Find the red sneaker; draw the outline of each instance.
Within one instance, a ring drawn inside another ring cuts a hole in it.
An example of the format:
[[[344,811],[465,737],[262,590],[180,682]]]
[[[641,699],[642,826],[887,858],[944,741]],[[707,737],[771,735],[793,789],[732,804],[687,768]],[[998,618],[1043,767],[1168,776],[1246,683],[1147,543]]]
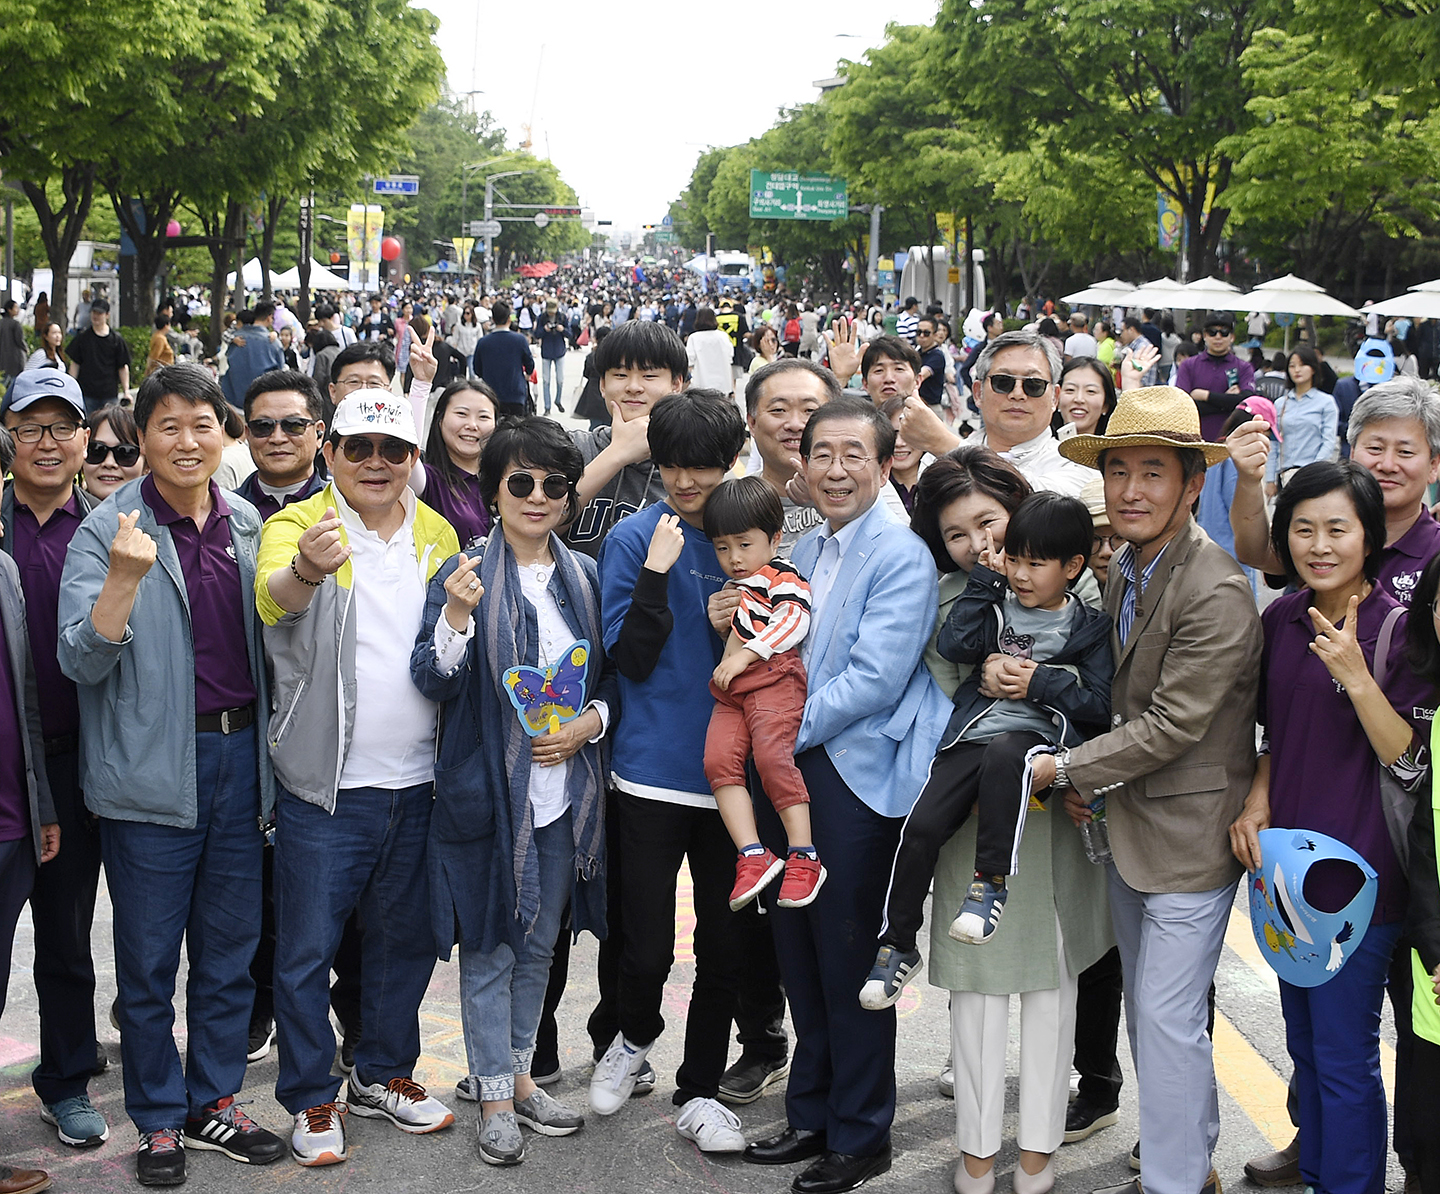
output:
[[[738,910],[755,898],[785,867],[785,863],[767,849],[760,855],[741,855],[737,858],[736,871],[736,881],[730,897],[729,904],[732,910]]]
[[[792,908],[805,907],[814,901],[827,876],[827,872],[818,859],[800,855],[791,855],[785,863],[785,872],[776,903],[781,907]]]

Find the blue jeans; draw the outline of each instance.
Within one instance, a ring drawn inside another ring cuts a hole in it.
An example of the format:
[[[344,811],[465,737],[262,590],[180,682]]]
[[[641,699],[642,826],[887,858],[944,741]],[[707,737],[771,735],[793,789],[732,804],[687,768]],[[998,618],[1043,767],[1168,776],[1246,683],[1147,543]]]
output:
[[[437,958],[429,906],[426,847],[433,801],[433,783],[401,789],[341,789],[333,815],[281,789],[277,791],[274,872],[276,931],[274,994],[280,1060],[276,1097],[291,1115],[334,1100],[339,1082],[331,1073],[336,1044],[329,1018],[329,974],[347,918],[358,908],[362,926],[361,1038],[355,1049],[355,1082],[363,1086],[411,1076],[420,1052],[418,1013]]]
[[[1319,987],[1303,988],[1280,982],[1288,1049],[1294,1062],[1299,1109],[1300,1169],[1304,1182],[1323,1194],[1382,1194],[1386,1186],[1387,1110],[1380,1070],[1379,1048],[1381,1011],[1391,957],[1401,924],[1371,925],[1362,941],[1337,974]]]
[[[109,890],[114,893],[113,932],[126,1111],[140,1132],[180,1128],[187,1116],[241,1090],[246,1072],[246,1043],[254,986],[248,969],[259,939],[263,837],[258,828],[259,792],[255,727],[229,734],[201,733],[196,736],[197,823],[193,829],[106,818],[100,820],[101,848]],[[183,1073],[173,1034],[173,999],[183,937],[189,963],[186,997],[187,1049]]]
[[[571,812],[534,832],[532,848],[537,852],[540,872],[540,908],[536,921],[517,955],[507,943],[484,955],[460,948],[460,982],[463,1030],[470,1073],[479,1076],[483,1101],[498,1102],[514,1098],[514,1074],[529,1074],[557,935],[560,931],[562,915],[570,897],[575,855]]]
[[[554,359],[542,358],[542,370],[544,407],[546,414],[550,411],[552,399],[551,393],[552,375],[554,379],[554,396],[557,402],[563,401],[564,391],[564,357]]]

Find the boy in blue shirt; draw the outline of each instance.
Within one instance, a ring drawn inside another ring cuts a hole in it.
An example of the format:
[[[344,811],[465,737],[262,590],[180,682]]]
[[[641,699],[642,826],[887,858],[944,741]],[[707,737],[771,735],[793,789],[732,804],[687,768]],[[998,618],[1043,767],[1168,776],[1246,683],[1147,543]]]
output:
[[[736,460],[744,441],[745,427],[733,405],[716,391],[692,390],[660,399],[649,416],[648,445],[667,499],[626,517],[609,530],[599,557],[605,647],[620,674],[621,714],[613,732],[611,788],[618,816],[611,851],[618,851],[623,935],[619,985],[619,1033],[596,1066],[589,1091],[595,1113],[612,1115],[626,1103],[664,1025],[661,1009],[664,984],[673,963],[676,878],[687,859],[694,887],[696,975],[687,1019],[684,1059],[677,1075],[677,1131],[705,1151],[737,1152],[745,1148],[738,1118],[716,1100],[725,1062],[743,947],[739,927],[728,903],[734,868],[734,851],[702,768],[705,738],[714,703],[708,685],[724,647],[707,616],[708,600],[727,580],[703,527],[704,505]]]

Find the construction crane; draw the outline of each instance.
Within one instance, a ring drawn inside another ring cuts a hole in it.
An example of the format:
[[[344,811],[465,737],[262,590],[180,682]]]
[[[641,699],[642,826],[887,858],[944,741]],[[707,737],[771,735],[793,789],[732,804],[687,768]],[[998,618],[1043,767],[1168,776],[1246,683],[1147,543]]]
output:
[[[543,64],[544,53],[546,47],[542,43],[537,62],[536,79],[532,97],[532,105],[529,120],[521,125],[525,135],[519,148],[526,152],[530,152],[533,146],[532,131],[534,121]]]

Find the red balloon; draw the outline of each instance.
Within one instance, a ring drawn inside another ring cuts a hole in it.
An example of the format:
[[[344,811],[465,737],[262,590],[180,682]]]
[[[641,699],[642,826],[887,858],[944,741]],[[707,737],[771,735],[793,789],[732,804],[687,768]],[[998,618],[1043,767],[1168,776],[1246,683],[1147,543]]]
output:
[[[331,251],[329,255],[331,264],[334,265],[338,264],[340,260],[340,254],[335,251]]]
[[[182,229],[178,220],[172,219],[167,224],[165,232],[167,238],[174,238],[181,235]]]
[[[393,261],[400,255],[402,246],[398,239],[391,237],[385,237],[381,243],[381,257],[386,261]]]

